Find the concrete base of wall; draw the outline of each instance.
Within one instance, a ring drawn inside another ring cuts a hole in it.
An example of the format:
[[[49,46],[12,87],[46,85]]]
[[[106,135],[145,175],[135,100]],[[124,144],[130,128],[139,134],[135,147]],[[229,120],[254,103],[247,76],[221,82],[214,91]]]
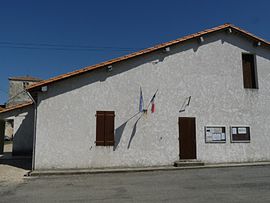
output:
[[[90,174],[111,173],[122,173],[139,172],[143,172],[162,171],[183,170],[192,169],[196,169],[215,168],[236,167],[259,166],[270,165],[270,162],[249,162],[245,163],[238,163],[216,164],[209,164],[198,166],[189,166],[183,167],[165,166],[149,167],[139,168],[111,168],[89,169],[73,169],[51,170],[36,170],[28,172],[25,176],[40,176],[61,175],[71,175]]]
[[[201,166],[206,165],[202,162],[197,160],[193,160],[194,159],[190,160],[183,160],[175,161],[174,164],[175,167],[187,167],[191,166],[189,167],[196,166]]]

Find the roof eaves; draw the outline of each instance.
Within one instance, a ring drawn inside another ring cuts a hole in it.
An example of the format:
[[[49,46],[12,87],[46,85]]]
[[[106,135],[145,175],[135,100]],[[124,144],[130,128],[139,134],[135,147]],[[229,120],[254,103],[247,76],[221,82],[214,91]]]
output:
[[[39,82],[43,80],[41,79],[28,76],[20,76],[18,77],[11,77],[7,78],[10,80],[19,81],[28,81]]]
[[[0,108],[0,114],[8,112],[14,110],[26,107],[27,106],[29,106],[33,104],[33,102],[28,102],[24,103],[16,105],[10,106],[1,110]]]
[[[270,42],[266,40],[256,36],[256,35],[253,34],[247,31],[243,30],[243,29],[231,24],[230,27],[233,28],[233,29],[238,31],[243,34],[249,38],[251,38],[251,39],[259,42],[259,41],[263,43],[264,45],[269,46],[270,44]]]
[[[270,43],[265,40],[258,37],[248,32],[229,23],[227,23],[222,25],[202,31],[189,35],[164,43],[159,44],[149,48],[120,57],[104,62],[90,66],[71,72],[45,80],[42,81],[32,85],[26,89],[29,91],[35,90],[37,88],[58,81],[77,75],[93,70],[114,64],[114,63],[122,61],[139,56],[145,54],[156,51],[160,49],[192,39],[203,36],[204,35],[229,28],[236,30],[250,38],[257,41],[260,41],[269,47]]]

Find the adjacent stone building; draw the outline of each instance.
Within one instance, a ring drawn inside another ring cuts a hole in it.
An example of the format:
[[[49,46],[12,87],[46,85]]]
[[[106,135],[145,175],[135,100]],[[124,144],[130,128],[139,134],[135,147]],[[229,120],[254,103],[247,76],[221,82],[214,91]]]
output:
[[[18,109],[20,110],[14,111],[10,114],[5,116],[5,124],[4,131],[5,139],[13,140],[12,151],[14,155],[27,155],[32,154],[32,149],[33,129],[33,113],[26,113],[23,108]],[[24,76],[20,77],[9,77],[9,96],[7,101],[5,107],[0,109],[1,112],[5,112],[17,107],[18,106],[23,106],[32,102],[31,98],[29,96],[26,92],[26,88],[36,83],[42,81],[39,79],[34,77],[28,76]],[[32,107],[30,111],[33,112]]]
[[[41,79],[30,76],[21,76],[19,77],[10,77],[9,80],[9,93],[8,100],[6,104],[6,107],[14,106],[20,104],[27,102],[31,102],[31,100],[25,91],[26,88],[29,87],[29,86],[41,81]],[[10,138],[8,139],[13,139],[13,134],[14,122],[11,118],[11,120],[7,120],[5,126],[5,135]]]
[[[8,100],[6,104],[7,107],[16,105],[27,102],[28,101],[32,101],[24,90],[28,87],[36,83],[41,81],[41,79],[29,76],[23,76],[21,77],[10,77],[9,80],[9,95]]]

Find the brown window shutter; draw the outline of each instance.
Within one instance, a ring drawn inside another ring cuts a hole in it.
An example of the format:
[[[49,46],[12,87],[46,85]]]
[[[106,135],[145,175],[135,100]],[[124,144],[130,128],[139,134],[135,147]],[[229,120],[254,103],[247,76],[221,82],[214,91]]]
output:
[[[105,116],[105,146],[114,146],[114,118],[115,116],[114,111],[106,111]]]
[[[244,88],[250,88],[252,87],[252,83],[251,76],[252,78],[251,68],[251,64],[249,60],[248,59],[248,55],[243,55],[243,74],[244,84]]]
[[[254,59],[254,55],[250,54],[243,54],[242,57],[243,68],[243,72],[244,88],[256,88],[257,84],[256,86],[255,68]]]
[[[105,119],[105,115],[104,111],[97,111],[96,116],[96,146],[104,146],[105,144],[105,121],[104,123]]]

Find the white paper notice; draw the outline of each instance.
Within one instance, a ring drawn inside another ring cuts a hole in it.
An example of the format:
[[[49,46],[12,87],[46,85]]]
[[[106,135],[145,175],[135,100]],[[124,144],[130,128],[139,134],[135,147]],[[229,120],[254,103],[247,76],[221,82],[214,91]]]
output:
[[[221,136],[221,140],[225,140],[225,133],[222,133]]]
[[[246,134],[247,132],[245,127],[243,128],[238,128],[238,134]]]
[[[214,133],[212,139],[214,140],[212,141],[217,141],[221,140],[221,134],[219,133]]]
[[[237,134],[237,128],[232,128],[232,134]]]

